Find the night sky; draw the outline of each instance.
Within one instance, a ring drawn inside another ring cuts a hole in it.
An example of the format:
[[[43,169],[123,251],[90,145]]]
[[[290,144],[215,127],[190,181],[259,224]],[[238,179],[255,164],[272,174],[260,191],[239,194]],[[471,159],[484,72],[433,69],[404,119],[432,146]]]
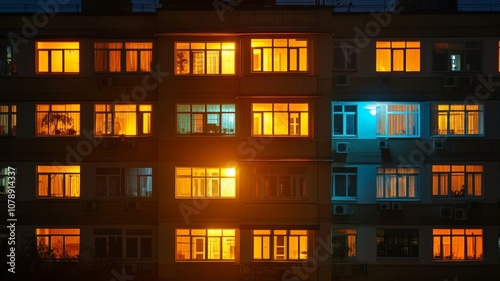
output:
[[[464,11],[473,9],[476,10],[488,11],[490,9],[490,5],[498,5],[493,9],[496,11],[500,11],[500,0],[458,0],[460,9]],[[386,5],[389,6],[395,2],[395,0],[318,0],[321,3],[347,5],[352,2],[353,6],[359,5],[380,6]],[[0,11],[4,11],[15,12],[14,7],[24,4],[28,4],[34,8],[38,5],[38,2],[50,2],[47,0],[0,0]],[[133,4],[138,5],[145,5],[151,7],[157,7],[159,0],[132,0]],[[314,4],[317,0],[277,0],[278,4],[293,3],[309,3]],[[82,0],[64,0],[69,1],[68,4],[74,6],[80,4]],[[412,0],[417,1],[426,2],[431,0]],[[474,8],[469,5],[473,4]],[[225,1],[227,0],[220,0]]]

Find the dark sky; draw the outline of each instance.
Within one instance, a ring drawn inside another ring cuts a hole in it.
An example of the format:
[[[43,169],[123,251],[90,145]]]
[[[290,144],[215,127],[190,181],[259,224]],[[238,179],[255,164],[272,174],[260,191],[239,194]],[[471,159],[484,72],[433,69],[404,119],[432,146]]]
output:
[[[383,7],[385,5],[389,6],[394,4],[395,0],[277,0],[280,4],[289,3],[309,3],[313,4],[317,1],[329,4],[342,4],[346,6],[352,2],[353,6],[366,5]],[[471,10],[489,11],[492,5],[494,11],[500,11],[500,0],[458,0],[460,9],[464,11]],[[15,9],[22,8],[23,4],[29,4],[33,10],[38,6],[38,2],[49,2],[46,0],[0,0],[0,11],[15,12],[20,11]],[[154,8],[158,5],[159,0],[132,0],[133,4],[139,5],[143,5]],[[82,2],[79,0],[65,0],[70,4],[67,8],[72,10],[71,6],[75,7]],[[435,0],[411,0],[417,2],[434,2]],[[368,8],[368,10],[372,10],[374,8]],[[439,1],[445,1],[443,0],[436,0]],[[60,10],[64,12],[64,9]]]

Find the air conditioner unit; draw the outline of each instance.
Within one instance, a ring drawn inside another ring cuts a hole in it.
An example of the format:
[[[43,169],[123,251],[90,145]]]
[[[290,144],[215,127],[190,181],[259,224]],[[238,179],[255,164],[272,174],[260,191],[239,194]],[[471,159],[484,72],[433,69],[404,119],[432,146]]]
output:
[[[349,142],[337,142],[336,145],[336,153],[345,154],[350,152],[351,146]]]
[[[126,204],[126,209],[129,210],[137,210],[141,209],[140,202],[138,201],[127,201]]]
[[[393,82],[392,79],[392,77],[386,76],[380,76],[378,80],[379,87],[380,86],[391,86]]]
[[[334,203],[333,208],[334,215],[349,215],[351,212],[348,205],[346,204],[335,204]]]
[[[381,149],[388,149],[389,147],[389,139],[387,138],[378,138],[378,147]]]
[[[453,208],[449,207],[440,207],[439,214],[440,218],[443,219],[452,219],[454,214],[453,213]]]
[[[392,202],[391,205],[391,209],[394,210],[402,210],[403,208],[403,203],[399,202]]]
[[[436,150],[441,150],[446,148],[446,140],[442,138],[434,138],[433,141],[433,148]]]
[[[467,210],[466,208],[455,208],[454,211],[454,219],[457,220],[467,220],[468,215]]]
[[[344,74],[340,74],[335,76],[335,85],[338,86],[351,86],[350,75]]]
[[[391,203],[389,202],[383,202],[379,204],[379,209],[382,210],[390,210],[391,208]]]
[[[444,76],[443,85],[445,87],[458,87],[459,83],[459,77],[457,76]]]
[[[112,86],[113,81],[112,78],[108,77],[101,77],[99,80],[99,86],[102,87],[108,87]]]
[[[96,210],[97,208],[97,203],[94,201],[87,201],[85,202],[84,203],[84,210],[90,211],[92,210]]]

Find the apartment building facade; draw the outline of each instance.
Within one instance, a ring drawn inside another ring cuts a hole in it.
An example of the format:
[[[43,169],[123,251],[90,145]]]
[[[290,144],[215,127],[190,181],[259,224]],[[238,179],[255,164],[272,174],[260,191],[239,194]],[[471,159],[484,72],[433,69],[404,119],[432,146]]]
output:
[[[5,204],[9,187],[9,167],[15,167],[17,242],[34,241],[46,265],[57,261],[96,260],[112,262],[98,278],[127,274],[139,280],[449,280],[495,280],[500,274],[499,174],[499,100],[495,95],[498,90],[500,40],[497,35],[496,13],[404,13],[397,10],[381,13],[332,13],[331,7],[260,7],[219,1],[218,5],[165,5],[155,13],[124,14],[111,16],[91,13],[55,15],[32,35],[19,15],[2,15],[2,72],[1,80],[2,178]]]

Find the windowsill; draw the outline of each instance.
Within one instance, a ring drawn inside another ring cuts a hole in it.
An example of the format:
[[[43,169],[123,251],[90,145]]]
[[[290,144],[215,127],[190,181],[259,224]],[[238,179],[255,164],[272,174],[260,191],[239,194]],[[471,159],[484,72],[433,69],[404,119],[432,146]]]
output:
[[[484,134],[439,134],[435,135],[432,135],[429,137],[434,138],[446,138],[451,137],[456,138],[460,137],[473,138],[480,138],[484,137]]]
[[[357,200],[357,198],[350,198],[336,197],[332,197],[331,199],[332,203],[337,203],[333,201],[349,202],[356,202]]]
[[[441,263],[477,263],[481,263],[485,260],[482,259],[480,260],[460,259],[453,259],[455,260],[449,259],[433,259],[432,262]]]
[[[177,137],[222,137],[220,136],[227,137],[235,137],[236,135],[237,134],[232,134],[214,133],[192,133],[190,134],[176,134]]]
[[[283,203],[289,203],[286,201],[289,201],[291,203],[299,201],[307,201],[308,199],[308,197],[253,197],[252,199],[255,201],[260,202],[264,201],[267,203],[273,202],[274,203],[278,203],[276,202]]]
[[[398,139],[416,139],[420,138],[420,135],[411,136],[407,135],[376,135],[376,138],[381,138]]]
[[[419,262],[421,258],[417,257],[377,257],[376,260],[381,263],[398,263],[415,262]]]
[[[332,139],[340,138],[344,139],[349,138],[358,138],[358,136],[356,135],[332,135]]]

